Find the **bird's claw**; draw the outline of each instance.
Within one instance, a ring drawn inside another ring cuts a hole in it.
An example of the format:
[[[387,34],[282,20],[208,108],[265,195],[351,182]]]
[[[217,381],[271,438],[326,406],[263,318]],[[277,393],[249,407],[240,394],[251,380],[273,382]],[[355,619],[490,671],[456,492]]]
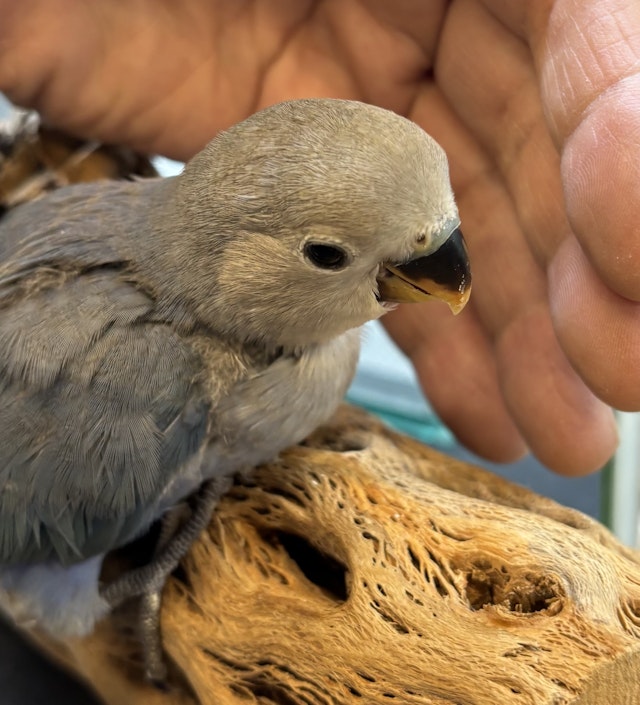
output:
[[[163,519],[160,536],[153,558],[147,565],[128,571],[111,582],[101,587],[100,594],[113,610],[132,598],[139,598],[138,629],[143,654],[145,675],[148,681],[161,690],[167,690],[167,670],[164,658],[160,628],[160,615],[162,590],[169,576],[177,567],[191,545],[208,523],[220,493],[218,482],[208,481],[203,484],[194,497],[191,515],[180,525],[173,512],[168,512]],[[183,511],[181,506],[176,511]]]

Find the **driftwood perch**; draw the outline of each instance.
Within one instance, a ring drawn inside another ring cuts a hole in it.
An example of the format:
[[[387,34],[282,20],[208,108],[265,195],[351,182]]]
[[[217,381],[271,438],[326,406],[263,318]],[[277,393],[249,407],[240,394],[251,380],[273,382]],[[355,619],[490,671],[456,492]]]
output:
[[[640,556],[622,546],[598,523],[479,469],[451,459],[389,430],[362,412],[345,408],[302,447],[290,449],[278,462],[258,469],[249,479],[239,479],[219,507],[206,534],[201,537],[163,594],[162,630],[165,647],[176,669],[176,689],[165,695],[142,683],[121,614],[105,622],[91,638],[67,643],[40,642],[71,670],[89,682],[106,702],[115,705],[199,705],[400,703],[408,705],[634,705],[640,702]]]

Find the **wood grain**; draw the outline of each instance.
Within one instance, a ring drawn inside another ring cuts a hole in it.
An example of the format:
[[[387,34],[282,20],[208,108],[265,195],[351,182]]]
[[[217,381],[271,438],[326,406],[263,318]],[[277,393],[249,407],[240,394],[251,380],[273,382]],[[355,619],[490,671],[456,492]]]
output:
[[[143,684],[125,615],[114,615],[89,640],[47,645],[68,668],[90,683],[107,704],[119,705],[245,705],[249,703],[288,705],[367,704],[440,705],[629,705],[640,702],[640,556],[619,544],[606,529],[589,518],[470,465],[453,460],[417,442],[391,432],[365,413],[346,407],[306,443],[245,478],[239,478],[164,593],[162,618],[163,640],[174,669],[175,685],[167,695]]]

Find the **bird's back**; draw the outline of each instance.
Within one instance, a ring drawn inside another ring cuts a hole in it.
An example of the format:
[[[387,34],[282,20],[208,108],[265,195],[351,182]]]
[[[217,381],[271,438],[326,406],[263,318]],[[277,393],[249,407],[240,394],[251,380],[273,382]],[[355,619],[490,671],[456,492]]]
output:
[[[55,557],[67,564],[100,553],[133,538],[151,519],[147,516],[172,476],[199,448],[206,433],[209,403],[199,381],[199,357],[172,327],[155,316],[153,298],[133,282],[128,267],[115,246],[127,224],[112,212],[120,196],[130,199],[136,184],[70,187],[10,212],[0,223],[0,547],[0,563],[22,563]]]

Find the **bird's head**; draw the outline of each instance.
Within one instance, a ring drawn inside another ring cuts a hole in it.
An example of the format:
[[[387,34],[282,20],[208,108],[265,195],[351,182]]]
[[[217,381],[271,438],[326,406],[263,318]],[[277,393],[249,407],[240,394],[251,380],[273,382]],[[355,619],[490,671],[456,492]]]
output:
[[[181,285],[202,319],[231,338],[291,347],[321,342],[382,315],[396,302],[425,300],[431,296],[445,300],[456,313],[469,297],[470,273],[444,153],[440,146],[415,124],[389,111],[356,102],[324,99],[292,101],[267,108],[219,135],[188,164],[179,179],[172,208],[189,228],[176,236],[183,242],[176,256],[183,258],[187,279]]]

